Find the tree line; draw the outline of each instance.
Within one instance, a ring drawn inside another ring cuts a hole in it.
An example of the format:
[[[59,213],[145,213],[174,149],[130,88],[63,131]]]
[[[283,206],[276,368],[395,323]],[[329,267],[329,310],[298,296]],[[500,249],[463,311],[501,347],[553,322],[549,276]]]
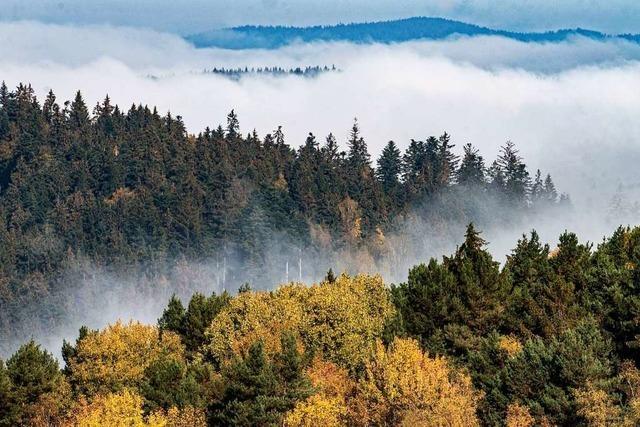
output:
[[[212,74],[221,75],[233,79],[238,79],[245,75],[251,75],[255,74],[260,75],[283,76],[290,75],[305,77],[315,77],[322,73],[335,72],[339,71],[333,64],[331,67],[318,65],[316,66],[311,66],[290,68],[286,69],[281,67],[255,67],[221,68],[215,67],[211,69],[206,69],[202,72],[205,74]]]
[[[452,254],[412,267],[405,282],[387,287],[379,276],[334,274],[330,269],[324,280],[311,286],[289,282],[272,291],[255,291],[245,285],[237,294],[194,294],[186,306],[178,297],[171,298],[156,325],[119,321],[100,330],[81,328],[77,340],[63,343],[64,368],[47,352],[31,340],[0,366],[0,425],[61,426],[127,425],[144,426],[410,426],[635,426],[640,422],[640,373],[638,366],[640,258],[640,228],[620,228],[597,246],[580,242],[575,234],[564,232],[555,248],[541,242],[535,231],[520,238],[502,268],[491,256],[479,231],[470,224],[462,242]]]

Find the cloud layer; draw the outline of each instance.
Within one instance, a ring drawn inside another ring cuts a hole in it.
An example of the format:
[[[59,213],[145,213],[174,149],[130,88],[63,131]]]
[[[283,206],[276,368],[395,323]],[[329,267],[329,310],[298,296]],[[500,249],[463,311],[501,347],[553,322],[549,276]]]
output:
[[[11,85],[29,81],[42,96],[50,87],[62,98],[69,99],[80,88],[89,102],[96,102],[108,93],[118,104],[145,103],[183,116],[192,133],[218,124],[233,107],[238,111],[246,132],[254,127],[263,135],[278,125],[283,125],[293,146],[300,144],[309,130],[321,136],[333,131],[344,140],[352,118],[358,116],[374,156],[390,138],[404,147],[410,139],[448,131],[460,145],[467,141],[479,146],[486,155],[493,156],[504,141],[514,140],[533,167],[543,167],[560,178],[560,186],[575,194],[600,187],[601,176],[607,176],[607,185],[640,184],[633,164],[638,160],[640,133],[640,98],[633,90],[640,86],[640,46],[624,42],[600,42],[584,39],[555,44],[522,43],[498,38],[466,38],[435,42],[417,42],[395,45],[373,45],[325,44],[292,46],[276,51],[230,51],[211,49],[196,50],[176,36],[149,31],[107,27],[70,27],[25,23],[0,24],[0,75]],[[335,64],[342,72],[325,74],[316,79],[251,77],[235,82],[221,77],[200,74],[201,69],[216,66],[301,66]]]
[[[195,49],[176,36],[147,30],[100,26],[76,27],[23,22],[0,24],[0,76],[11,85],[30,81],[41,96],[52,88],[61,99],[70,99],[79,88],[91,104],[107,95],[124,107],[141,102],[183,116],[190,132],[199,132],[206,126],[217,126],[232,108],[239,113],[244,133],[255,128],[262,135],[283,124],[290,145],[299,146],[309,131],[321,137],[332,131],[344,142],[353,117],[358,117],[371,152],[376,157],[385,143],[393,138],[404,149],[410,140],[448,131],[459,146],[471,141],[491,160],[497,153],[500,145],[509,139],[515,142],[532,169],[540,168],[553,174],[559,187],[586,209],[604,209],[618,187],[633,195],[640,192],[640,178],[636,166],[640,160],[640,97],[634,90],[640,86],[640,45],[621,41],[601,42],[580,38],[561,43],[524,43],[493,37],[455,38],[438,42],[415,42],[393,45],[310,44],[290,46],[279,50],[229,51],[217,49]],[[205,67],[329,65],[333,64],[343,71],[314,78],[249,76],[237,81],[200,73]]]

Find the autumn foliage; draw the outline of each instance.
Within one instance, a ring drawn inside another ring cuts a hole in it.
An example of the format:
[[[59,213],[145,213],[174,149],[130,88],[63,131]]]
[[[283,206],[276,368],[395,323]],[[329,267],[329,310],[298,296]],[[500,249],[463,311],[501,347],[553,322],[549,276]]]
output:
[[[64,342],[62,353],[65,367],[33,341],[26,344],[0,366],[0,426],[64,427],[69,426],[185,427],[190,426],[282,426],[293,427],[330,426],[489,426],[524,427],[541,426],[632,427],[640,424],[640,371],[638,367],[638,269],[640,262],[640,229],[620,228],[594,250],[569,233],[563,234],[553,257],[549,247],[541,244],[536,233],[523,237],[502,268],[492,257],[478,231],[470,224],[463,242],[452,255],[411,269],[407,283],[387,287],[379,276],[327,274],[326,280],[309,286],[298,283],[287,283],[271,291],[253,291],[246,287],[236,294],[195,294],[186,307],[177,297],[171,298],[157,325],[118,321],[98,331],[82,327],[75,343]]]

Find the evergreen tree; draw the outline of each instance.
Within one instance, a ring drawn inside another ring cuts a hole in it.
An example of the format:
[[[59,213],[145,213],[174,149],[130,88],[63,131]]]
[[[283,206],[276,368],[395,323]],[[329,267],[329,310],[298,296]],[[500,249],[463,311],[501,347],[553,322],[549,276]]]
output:
[[[392,193],[398,188],[399,182],[399,176],[402,166],[400,152],[393,141],[389,141],[383,150],[378,162],[378,166],[376,172],[379,181],[381,182],[383,190],[388,194]]]
[[[3,361],[0,359],[0,426],[5,427],[11,427],[16,420],[18,414],[15,413],[16,407],[13,401],[12,386],[8,373]]]
[[[36,403],[39,397],[46,393],[50,393],[58,388],[62,377],[57,362],[51,354],[43,350],[35,342],[31,341],[22,346],[18,350],[7,362],[7,372],[11,385],[11,396],[13,400],[15,422],[19,425],[26,425],[26,412],[27,406]]]
[[[516,205],[522,205],[526,203],[529,195],[530,185],[530,179],[526,167],[512,142],[508,141],[502,148],[496,164],[504,176],[504,183],[506,196],[507,200]]]
[[[296,402],[300,401],[307,397],[310,393],[308,382],[303,374],[300,356],[292,336],[285,334],[282,338],[282,352],[276,356],[276,361],[272,362],[267,359],[264,350],[264,344],[259,340],[251,346],[246,357],[236,361],[223,371],[226,386],[220,401],[212,405],[210,409],[211,416],[210,423],[214,425],[254,426],[259,425],[281,425],[284,414],[292,409]]]
[[[194,294],[190,301],[184,316],[183,325],[183,341],[187,350],[191,352],[198,351],[205,341],[205,332],[215,317],[230,301],[230,296],[225,292],[218,296],[214,293],[208,298],[199,293]]]
[[[357,119],[354,119],[354,123],[351,130],[348,145],[349,149],[347,159],[351,170],[355,173],[361,174],[362,173],[370,168],[370,156],[368,152],[366,143],[361,135]]]
[[[484,158],[479,154],[479,150],[474,147],[470,144],[465,144],[463,148],[464,153],[459,170],[457,172],[457,182],[461,185],[468,188],[481,188],[486,184]]]
[[[230,112],[227,117],[227,121],[226,136],[228,140],[232,141],[240,137],[240,133],[239,122],[237,115],[233,109]]]
[[[547,174],[546,179],[545,177],[544,187],[542,192],[544,199],[547,203],[553,204],[557,202],[558,198],[558,194],[556,190],[555,186],[550,175],[551,174]]]
[[[78,91],[73,102],[71,103],[71,107],[69,113],[69,121],[72,128],[79,129],[83,128],[89,124],[89,114],[88,109],[85,103],[80,91]]]
[[[423,191],[426,184],[426,178],[425,174],[427,155],[424,142],[415,140],[412,139],[409,146],[403,155],[402,164],[402,180],[408,192],[413,195],[421,193]]]
[[[544,191],[544,187],[542,179],[540,170],[538,169],[535,176],[534,181],[531,188],[531,201],[534,206],[538,206],[544,197],[543,193]]]
[[[459,161],[458,156],[451,151],[456,146],[450,143],[450,135],[445,132],[444,134],[439,137],[438,142],[437,162],[434,175],[436,188],[441,189],[446,188],[452,184],[456,178],[457,165]]]
[[[328,163],[333,163],[337,161],[339,157],[339,149],[337,141],[335,137],[331,132],[326,138],[325,144],[322,149],[322,151]]]
[[[145,370],[144,381],[140,387],[141,393],[146,401],[146,409],[151,412],[158,409],[183,408],[187,406],[203,406],[204,391],[203,386],[195,372],[179,360],[169,357],[163,357],[148,366]]]
[[[186,311],[180,299],[174,294],[171,298],[166,309],[163,312],[162,316],[158,321],[158,325],[161,330],[169,330],[180,334],[184,334],[184,323]]]

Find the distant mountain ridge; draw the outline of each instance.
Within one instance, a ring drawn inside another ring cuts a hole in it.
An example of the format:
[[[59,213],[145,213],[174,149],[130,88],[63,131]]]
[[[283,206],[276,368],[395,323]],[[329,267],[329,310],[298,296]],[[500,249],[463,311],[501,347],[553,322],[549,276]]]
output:
[[[420,39],[439,40],[455,35],[471,36],[484,35],[500,36],[524,42],[559,42],[573,36],[581,36],[597,40],[618,39],[640,43],[640,34],[619,34],[613,35],[586,29],[565,29],[543,32],[517,32],[498,30],[467,23],[442,18],[422,17],[415,17],[404,19],[378,22],[342,24],[327,26],[295,27],[275,26],[256,26],[250,25],[214,30],[187,36],[186,39],[197,47],[215,47],[231,49],[247,49],[256,48],[273,49],[285,46],[295,42],[340,41],[359,43],[394,43]]]

